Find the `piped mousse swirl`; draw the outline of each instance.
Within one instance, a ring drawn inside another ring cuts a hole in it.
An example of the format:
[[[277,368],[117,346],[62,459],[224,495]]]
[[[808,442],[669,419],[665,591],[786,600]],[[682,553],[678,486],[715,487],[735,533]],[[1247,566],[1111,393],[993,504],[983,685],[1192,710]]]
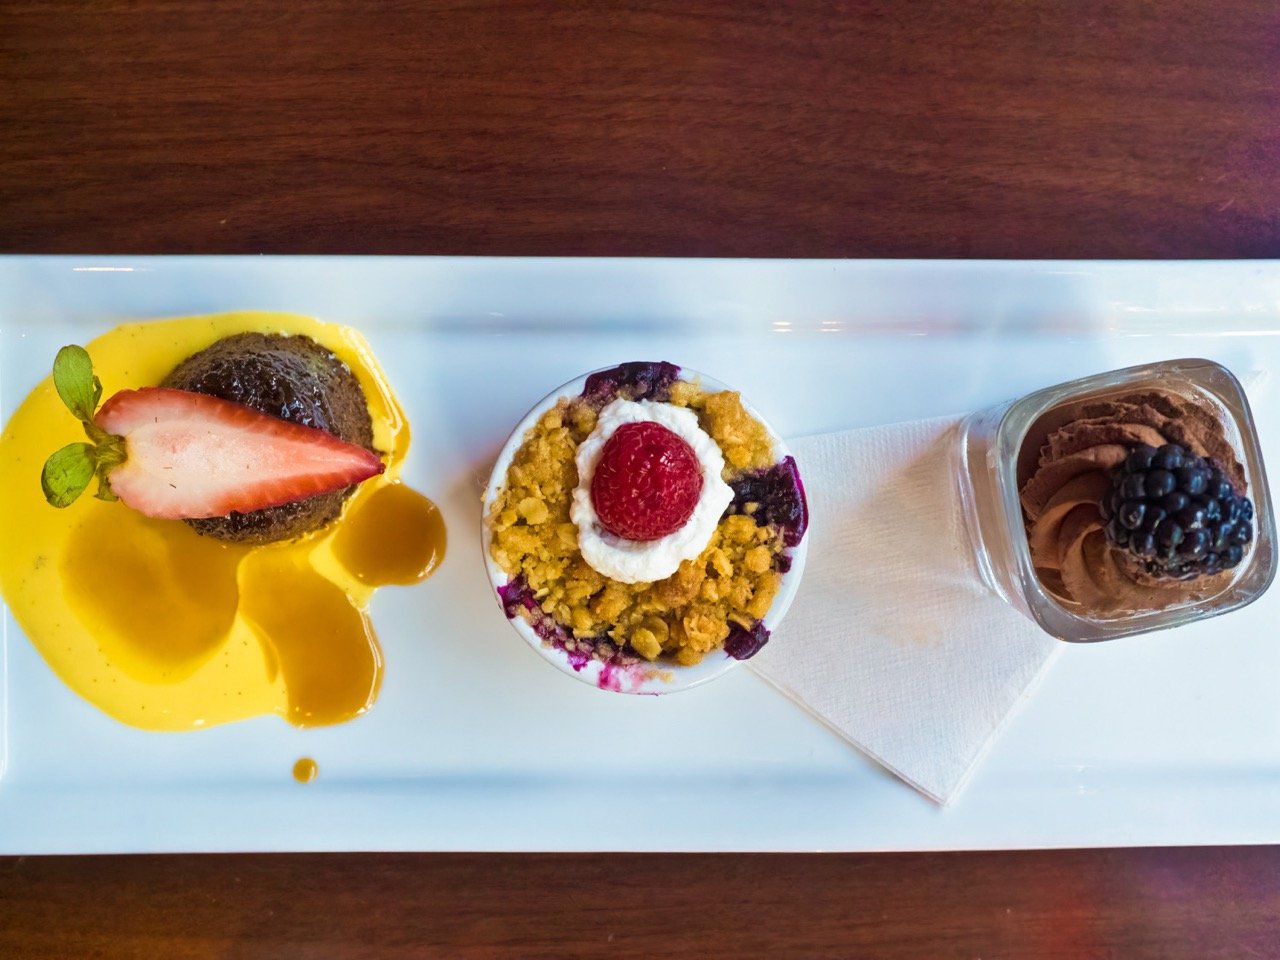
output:
[[[1205,595],[1221,585],[1218,576],[1193,581],[1151,577],[1138,559],[1108,543],[1101,505],[1111,488],[1110,471],[1122,463],[1136,445],[1178,444],[1196,456],[1215,461],[1234,487],[1242,493],[1246,488],[1245,474],[1217,411],[1206,401],[1157,389],[1071,405],[1056,427],[1044,435],[1037,462],[1020,492],[1033,563],[1044,586],[1063,600],[1079,604],[1088,615],[1109,616],[1164,607]]]

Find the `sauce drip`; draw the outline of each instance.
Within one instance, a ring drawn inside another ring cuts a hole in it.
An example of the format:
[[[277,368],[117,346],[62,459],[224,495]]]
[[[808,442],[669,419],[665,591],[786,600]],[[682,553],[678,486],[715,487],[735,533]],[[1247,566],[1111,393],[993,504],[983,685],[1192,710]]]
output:
[[[374,584],[413,584],[428,577],[442,560],[446,541],[443,518],[434,504],[415,491],[398,483],[392,483],[375,490],[354,515],[352,521],[337,532],[333,541],[333,555],[362,582]]]
[[[317,575],[306,558],[287,548],[259,550],[244,561],[240,610],[278,670],[286,692],[286,719],[298,726],[326,725],[346,721],[364,712],[376,699],[381,677],[381,652],[369,618],[340,587]]]
[[[313,759],[308,757],[304,757],[297,760],[292,769],[292,774],[295,780],[300,783],[308,783],[316,779],[318,772],[318,763]]]
[[[23,631],[62,681],[105,712],[126,723],[152,730],[187,730],[274,712],[298,727],[339,723],[367,711],[379,694],[383,665],[381,650],[366,611],[373,589],[382,584],[418,582],[440,564],[445,548],[445,529],[436,505],[396,480],[410,440],[406,421],[365,341],[352,330],[303,317],[263,313],[239,313],[120,326],[86,345],[107,396],[120,389],[158,383],[181,360],[227,334],[245,331],[307,335],[331,350],[352,369],[365,392],[374,426],[374,446],[386,456],[387,473],[360,486],[337,523],[299,541],[258,547],[228,544],[198,535],[182,522],[154,520],[87,495],[62,511],[45,504],[39,483],[40,467],[50,452],[79,438],[80,427],[59,401],[48,378],[33,390],[0,435],[0,516],[0,588]]]

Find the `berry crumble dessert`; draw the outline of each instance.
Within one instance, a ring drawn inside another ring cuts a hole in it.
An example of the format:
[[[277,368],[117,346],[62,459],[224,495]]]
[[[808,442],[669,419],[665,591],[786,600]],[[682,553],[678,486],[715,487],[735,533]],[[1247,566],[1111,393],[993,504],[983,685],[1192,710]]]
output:
[[[560,396],[524,434],[485,514],[490,559],[509,579],[498,591],[508,618],[522,617],[544,642],[563,649],[577,671],[594,659],[609,665],[694,665],[716,650],[738,660],[752,657],[770,637],[765,621],[807,526],[807,507],[794,459],[777,458],[771,432],[746,408],[735,391],[705,389],[670,363],[636,362],[589,375],[579,396]]]

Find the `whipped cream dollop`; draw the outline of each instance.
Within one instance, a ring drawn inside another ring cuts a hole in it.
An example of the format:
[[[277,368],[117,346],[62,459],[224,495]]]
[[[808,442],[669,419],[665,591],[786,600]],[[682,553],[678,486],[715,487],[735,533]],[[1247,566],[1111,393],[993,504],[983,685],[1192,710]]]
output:
[[[733,497],[733,491],[721,476],[725,461],[718,445],[701,427],[693,410],[659,402],[616,399],[601,410],[594,431],[579,445],[575,457],[578,479],[569,514],[578,529],[580,553],[589,565],[604,576],[625,583],[653,582],[673,575],[683,561],[697,557],[705,549]],[[656,422],[681,437],[693,451],[702,470],[702,490],[692,515],[680,529],[655,541],[622,540],[601,527],[589,492],[604,446],[616,430],[624,424],[647,421]]]

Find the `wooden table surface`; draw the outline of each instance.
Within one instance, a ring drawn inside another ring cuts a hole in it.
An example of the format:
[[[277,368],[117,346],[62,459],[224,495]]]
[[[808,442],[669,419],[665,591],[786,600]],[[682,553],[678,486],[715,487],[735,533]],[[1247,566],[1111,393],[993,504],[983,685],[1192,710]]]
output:
[[[0,1],[0,249],[6,252],[491,254],[692,256],[1253,258],[1280,256],[1280,13],[1273,0],[886,2],[357,2],[353,0],[77,0],[65,3]],[[796,956],[1082,958],[1280,957],[1280,848],[1262,848],[910,855],[716,856],[289,855],[234,857],[9,858],[0,860],[0,957],[615,957]]]

